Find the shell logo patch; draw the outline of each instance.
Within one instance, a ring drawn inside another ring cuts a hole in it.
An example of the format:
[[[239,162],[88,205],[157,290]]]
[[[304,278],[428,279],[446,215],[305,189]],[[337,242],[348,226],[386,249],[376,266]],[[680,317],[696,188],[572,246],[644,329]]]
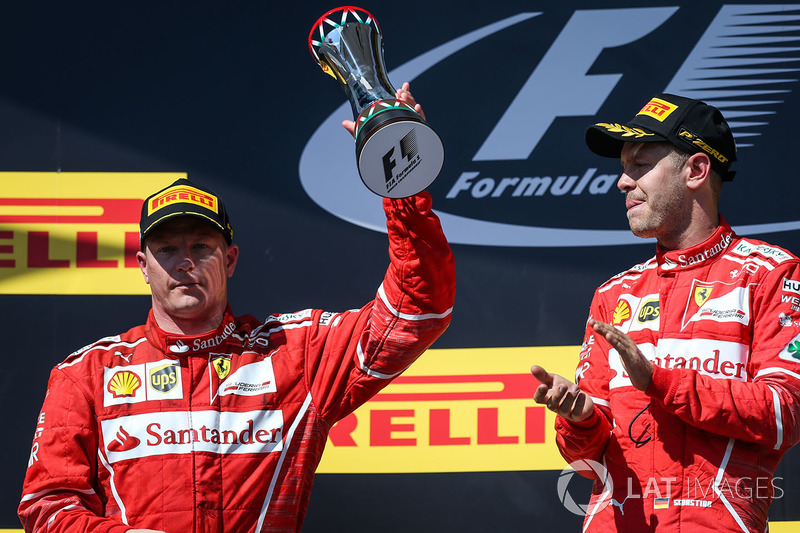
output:
[[[631,317],[631,308],[627,301],[621,298],[618,302],[616,307],[612,316],[612,326],[619,326]]]
[[[114,398],[131,397],[135,395],[136,391],[141,385],[141,380],[135,373],[125,370],[116,373],[111,379],[108,384],[108,391],[111,392]]]

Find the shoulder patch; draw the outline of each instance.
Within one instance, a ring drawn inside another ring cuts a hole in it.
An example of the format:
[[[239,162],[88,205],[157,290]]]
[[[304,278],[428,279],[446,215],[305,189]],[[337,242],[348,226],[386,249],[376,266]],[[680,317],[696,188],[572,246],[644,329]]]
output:
[[[615,275],[601,285],[598,289],[599,292],[603,292],[611,287],[615,286],[624,280],[629,280],[639,278],[644,271],[652,268],[656,268],[657,264],[655,255],[645,262],[635,265],[630,268]]]
[[[797,259],[794,255],[781,248],[758,241],[751,241],[746,239],[742,239],[730,249],[730,253],[742,257],[746,257],[756,255],[769,259],[778,264],[791,260]]]
[[[121,338],[119,335],[115,335],[102,338],[77,350],[70,354],[69,354],[68,358],[79,355],[88,350],[96,348],[102,348],[106,346],[116,342],[120,342]]]
[[[116,347],[132,348],[147,340],[145,335],[136,340],[130,341],[122,341],[120,335],[110,337],[106,337],[86,346],[71,354],[61,363],[57,367],[61,369],[77,364],[88,354],[96,350],[108,351]]]
[[[293,313],[275,314],[268,316],[264,323],[266,324],[271,322],[288,323],[302,321],[311,318],[313,309],[306,309]]]

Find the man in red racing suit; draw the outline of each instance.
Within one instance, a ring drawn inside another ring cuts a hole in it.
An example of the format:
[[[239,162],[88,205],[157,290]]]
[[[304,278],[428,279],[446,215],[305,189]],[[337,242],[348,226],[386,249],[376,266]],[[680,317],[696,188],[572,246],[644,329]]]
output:
[[[624,369],[618,351],[588,326],[575,376],[580,389],[591,397],[596,410],[586,421],[574,422],[557,416],[557,445],[568,462],[590,459],[602,465],[609,478],[596,481],[584,524],[592,531],[645,531],[657,528],[666,531],[765,531],[768,508],[775,494],[781,495],[780,482],[772,477],[783,453],[798,441],[800,424],[800,260],[783,250],[756,240],[737,237],[724,221],[707,241],[689,249],[658,252],[655,257],[616,276],[597,289],[591,307],[591,318],[609,323],[630,336],[646,357],[654,363],[652,381],[645,391],[636,390]]]
[[[193,335],[168,332],[159,319],[154,274],[149,277],[155,305],[146,323],[118,336],[104,338],[74,353],[52,371],[44,404],[39,417],[18,514],[27,531],[60,531],[127,532],[143,528],[171,532],[284,532],[300,530],[309,500],[314,475],[331,426],[360,406],[409,366],[448,327],[454,298],[454,260],[427,193],[404,199],[383,199],[388,229],[390,264],[374,301],[358,309],[335,313],[312,309],[268,316],[263,322],[249,315],[235,317],[223,299],[217,327]],[[188,247],[194,270],[219,260],[214,239],[231,238],[230,228],[218,213],[211,215],[217,226],[195,219],[203,240]],[[140,256],[148,259],[182,249],[182,235],[171,232],[158,238],[178,244],[151,246],[148,236]],[[189,282],[168,288],[183,305],[203,299],[200,289]],[[167,191],[179,195],[207,193],[184,179]],[[181,258],[173,276],[189,268],[190,259]],[[143,236],[147,228],[148,215],[143,213]]]
[[[595,290],[574,383],[535,365],[531,372],[540,382],[533,398],[556,412],[556,441],[561,453],[575,470],[596,480],[584,520],[584,531],[668,532],[697,531],[765,532],[769,506],[782,492],[775,470],[784,453],[800,439],[800,259],[783,249],[736,235],[716,209],[722,182],[733,179],[729,166],[735,158],[735,145],[729,127],[717,109],[696,100],[666,94],[653,97],[627,125],[600,123],[587,130],[586,143],[598,155],[620,158],[624,169],[617,186],[625,193],[629,223],[636,236],[657,238],[656,256],[612,278]]]

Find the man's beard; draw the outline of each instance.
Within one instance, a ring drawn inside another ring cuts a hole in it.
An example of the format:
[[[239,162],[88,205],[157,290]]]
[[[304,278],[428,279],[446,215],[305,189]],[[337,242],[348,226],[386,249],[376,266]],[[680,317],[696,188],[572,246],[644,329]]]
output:
[[[636,235],[643,238],[655,237],[660,241],[667,237],[680,234],[690,223],[689,206],[686,200],[686,190],[682,187],[673,187],[666,190],[662,190],[659,195],[652,197],[647,197],[645,205],[646,211],[634,214],[628,213],[628,218],[631,231]],[[629,192],[626,197],[633,194]]]

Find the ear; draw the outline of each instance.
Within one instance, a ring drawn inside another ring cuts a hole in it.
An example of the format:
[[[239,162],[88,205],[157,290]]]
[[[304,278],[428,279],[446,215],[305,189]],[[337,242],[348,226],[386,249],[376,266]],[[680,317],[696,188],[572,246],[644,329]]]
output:
[[[149,284],[149,279],[147,269],[147,258],[146,254],[142,251],[138,251],[136,254],[136,258],[140,269],[144,277],[145,283]]]
[[[708,182],[709,173],[711,169],[711,164],[709,156],[704,153],[695,153],[688,158],[686,162],[685,168],[688,169],[687,186],[689,189],[696,190],[700,188],[706,183]]]
[[[238,260],[239,250],[238,246],[235,244],[231,244],[227,249],[225,254],[226,264],[226,271],[227,277],[232,277]]]

